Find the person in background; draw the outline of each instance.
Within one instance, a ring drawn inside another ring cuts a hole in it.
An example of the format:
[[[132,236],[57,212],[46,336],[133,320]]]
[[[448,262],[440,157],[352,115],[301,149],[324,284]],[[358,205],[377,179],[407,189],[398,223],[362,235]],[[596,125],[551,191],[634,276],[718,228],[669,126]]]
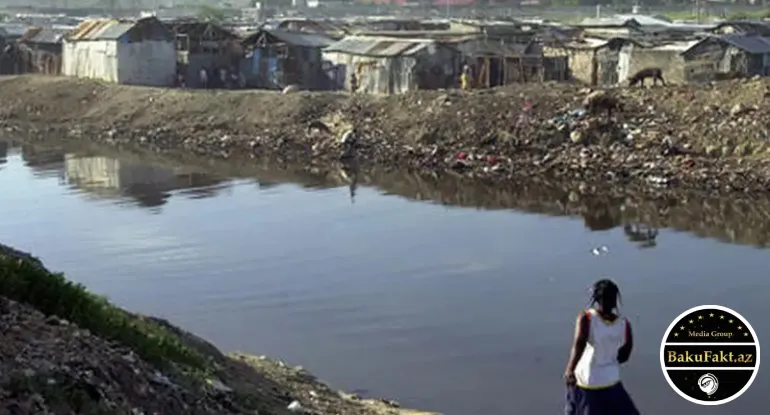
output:
[[[637,408],[621,382],[620,375],[620,365],[628,361],[633,347],[633,338],[629,321],[618,313],[620,293],[618,286],[611,280],[603,279],[594,283],[590,307],[577,317],[574,340],[564,377],[567,385],[565,415],[639,415]]]
[[[465,90],[469,90],[470,88],[471,76],[470,72],[470,68],[468,65],[464,65],[462,71],[460,78],[461,89]]]
[[[184,75],[181,71],[177,70],[176,77],[176,83],[177,87],[182,88],[186,88],[186,83]]]
[[[352,72],[350,78],[350,88],[353,93],[357,92],[358,88],[358,77],[355,72]]]
[[[227,88],[228,82],[228,72],[226,68],[224,67],[220,67],[219,70],[219,78],[218,80],[221,88]]]
[[[238,68],[232,67],[230,69],[230,88],[234,89],[239,88],[239,83],[240,85],[239,78],[239,73],[237,69]]]
[[[201,68],[199,72],[199,81],[200,87],[205,89],[208,88],[208,73],[206,69],[205,68]]]

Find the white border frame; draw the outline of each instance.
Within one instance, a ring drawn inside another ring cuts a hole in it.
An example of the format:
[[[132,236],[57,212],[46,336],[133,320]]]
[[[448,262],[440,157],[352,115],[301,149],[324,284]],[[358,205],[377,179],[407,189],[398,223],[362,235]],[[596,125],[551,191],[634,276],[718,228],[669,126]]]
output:
[[[739,313],[727,307],[716,305],[702,305],[688,309],[675,318],[668,327],[661,341],[660,356],[661,369],[666,380],[672,389],[680,396],[688,401],[699,405],[708,406],[714,406],[729,403],[744,394],[753,383],[757,375],[760,365],[760,343],[755,331],[749,322]],[[724,311],[731,314],[739,319],[750,332],[753,337],[756,350],[756,364],[749,380],[745,386],[734,395],[728,398],[717,401],[702,401],[691,397],[678,389],[669,376],[666,368],[664,354],[667,339],[670,333],[680,321],[684,317],[694,312],[707,309]]]

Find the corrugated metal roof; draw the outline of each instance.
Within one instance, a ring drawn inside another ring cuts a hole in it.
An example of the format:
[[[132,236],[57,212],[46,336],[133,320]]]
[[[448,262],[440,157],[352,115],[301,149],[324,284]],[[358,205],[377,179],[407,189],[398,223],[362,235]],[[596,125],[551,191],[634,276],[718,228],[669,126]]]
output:
[[[766,54],[770,53],[770,38],[759,36],[748,36],[737,34],[731,34],[729,35],[725,35],[719,36],[720,39],[732,45],[749,53],[756,54]]]
[[[285,43],[297,46],[322,48],[330,45],[335,41],[327,36],[317,33],[290,31],[279,29],[271,29],[265,31],[269,34]]]
[[[655,16],[644,15],[640,14],[616,14],[613,18],[625,21],[634,20],[638,23],[643,26],[669,26],[673,24],[669,21],[665,20]]]
[[[50,27],[31,27],[26,32],[19,40],[20,42],[43,43],[58,43],[66,32],[65,30],[57,29]]]
[[[100,20],[85,20],[73,31],[66,37],[70,41],[93,40],[113,40],[118,38],[134,27],[134,23],[127,23],[112,19],[104,19]]]
[[[762,35],[766,35],[770,34],[770,26],[766,22],[758,21],[724,21],[716,25],[713,29],[719,29],[723,28],[727,26],[731,26],[738,31],[750,34],[753,33]]]
[[[604,46],[608,43],[609,43],[609,39],[603,39],[586,37],[582,39],[585,42],[586,46],[593,48],[598,48]]]
[[[25,33],[29,26],[23,24],[15,23],[0,23],[0,36],[5,37],[10,37],[14,38],[21,37]]]
[[[598,18],[584,18],[579,24],[579,26],[598,26],[602,27],[607,26],[622,26],[628,24],[636,25],[640,23],[633,19],[623,19],[615,17],[602,17]]]
[[[525,56],[530,45],[528,44],[505,43],[489,41],[490,42],[483,42],[470,41],[466,45],[462,45],[458,48],[465,54],[471,56],[486,56],[490,55],[495,56],[516,57]]]
[[[351,36],[343,39],[331,45],[324,50],[328,52],[336,52],[359,55],[378,57],[409,56],[425,48],[436,44],[436,41],[425,39],[413,39]]]
[[[690,49],[691,47],[700,42],[700,40],[694,40],[690,41],[674,42],[671,43],[654,47],[654,50],[665,51],[677,51],[682,52]]]

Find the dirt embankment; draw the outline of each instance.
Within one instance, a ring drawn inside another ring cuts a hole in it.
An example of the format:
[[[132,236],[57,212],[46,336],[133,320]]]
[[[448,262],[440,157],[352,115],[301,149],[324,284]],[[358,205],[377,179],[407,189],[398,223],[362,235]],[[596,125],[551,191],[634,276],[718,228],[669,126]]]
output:
[[[9,129],[26,128],[42,136],[54,134],[77,140],[83,139],[117,145],[138,145],[157,151],[179,151],[224,158],[254,158],[263,156],[282,161],[296,161],[320,170],[348,155],[360,164],[448,173],[494,181],[545,176],[573,183],[633,184],[661,188],[683,187],[720,192],[766,191],[770,186],[770,107],[765,104],[770,81],[762,79],[731,81],[709,85],[659,87],[644,89],[621,88],[613,92],[625,106],[624,112],[612,116],[583,114],[581,103],[588,91],[572,85],[519,85],[493,90],[416,92],[400,96],[378,97],[332,93],[298,93],[286,95],[262,91],[192,91],[119,86],[68,78],[23,76],[0,79],[0,119]],[[331,128],[330,135],[306,131],[311,121],[321,121]],[[341,143],[340,136],[352,126],[360,132],[354,145]]]
[[[277,360],[241,354],[224,355],[211,344],[162,320],[128,313],[45,269],[40,261],[26,254],[0,244],[0,398],[0,414],[38,415],[43,414],[72,415],[76,414],[251,415],[281,415],[298,414],[335,415],[432,415],[424,412],[401,409],[392,401],[360,398],[333,390],[300,367],[294,367]]]

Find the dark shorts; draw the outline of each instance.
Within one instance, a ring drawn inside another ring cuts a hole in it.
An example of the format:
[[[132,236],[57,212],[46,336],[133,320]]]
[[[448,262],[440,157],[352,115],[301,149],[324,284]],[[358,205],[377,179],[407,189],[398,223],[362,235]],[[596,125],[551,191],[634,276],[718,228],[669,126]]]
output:
[[[612,387],[594,390],[581,388],[576,386],[567,386],[565,410],[565,415],[639,415],[639,412],[635,406],[630,396],[620,382]]]

